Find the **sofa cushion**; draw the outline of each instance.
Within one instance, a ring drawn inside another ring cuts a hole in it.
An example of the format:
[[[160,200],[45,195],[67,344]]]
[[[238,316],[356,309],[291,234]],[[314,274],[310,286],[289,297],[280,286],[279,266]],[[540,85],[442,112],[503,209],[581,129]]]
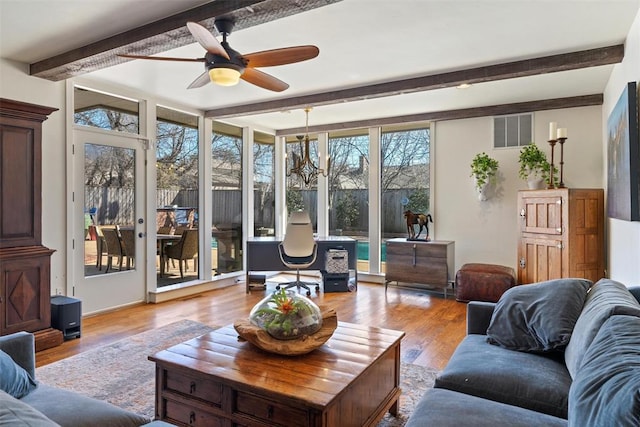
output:
[[[515,406],[504,404],[449,390],[435,388],[427,391],[421,399],[410,417],[405,427],[448,427],[470,426],[479,427],[526,427],[537,426],[556,427],[567,426],[567,420]]]
[[[609,279],[602,279],[592,286],[588,294],[582,311],[575,325],[573,334],[570,341],[565,350],[565,361],[570,374],[574,379],[579,370],[585,353],[598,332],[601,326],[610,316],[618,314],[629,315],[640,317],[640,304],[627,289],[625,285]]]
[[[147,418],[114,406],[107,402],[95,399],[70,391],[49,386],[39,382],[38,388],[21,400],[30,405],[54,421],[64,426],[85,427],[105,426],[114,427],[138,427],[151,421]]]
[[[618,427],[640,426],[640,318],[634,316],[614,315],[605,321],[584,356],[583,363],[576,376],[569,395],[569,426],[597,426],[614,425]]]
[[[581,279],[558,279],[515,287],[506,291],[496,305],[487,333],[489,342],[512,350],[534,352],[545,352],[563,349],[568,344],[576,321],[581,312],[589,288],[593,282]]]
[[[60,427],[55,423],[33,408],[10,395],[0,390],[0,425],[4,426],[21,427]]]
[[[520,352],[489,344],[484,335],[467,335],[456,349],[443,372],[436,378],[435,387],[447,389],[548,414],[566,419],[568,395],[571,382],[571,378],[560,355],[556,353],[540,354]]]
[[[14,397],[19,399],[31,392],[37,385],[33,378],[7,354],[4,351],[0,350],[0,389]]]

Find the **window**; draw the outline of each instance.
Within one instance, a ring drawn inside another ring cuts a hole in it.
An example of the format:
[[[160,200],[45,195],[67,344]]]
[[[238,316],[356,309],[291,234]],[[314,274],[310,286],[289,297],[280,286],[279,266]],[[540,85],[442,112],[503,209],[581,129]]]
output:
[[[185,235],[179,251],[174,250],[167,252],[173,257],[180,257],[185,259],[169,261],[160,270],[162,274],[158,281],[159,287],[199,278],[196,267],[198,247],[194,242],[194,232],[197,237],[199,208],[199,175],[198,171],[199,149],[198,116],[159,106],[156,109],[157,122],[156,127],[156,225],[158,234],[184,235],[188,229],[189,236]],[[183,275],[179,274],[182,266]],[[178,244],[177,240],[171,244]],[[162,251],[166,248],[158,248]]]
[[[407,236],[406,223],[403,211],[410,210],[414,213],[429,214],[430,204],[430,132],[428,128],[418,129],[398,129],[386,128],[382,130],[381,147],[381,228],[383,240],[390,238]],[[381,261],[385,261],[384,244]],[[423,230],[420,237],[426,237],[426,230]]]
[[[494,117],[494,148],[498,148],[519,147],[530,144],[533,139],[533,122],[533,114],[529,114],[502,116],[498,117]]]
[[[301,160],[306,154],[315,165],[318,165],[317,137],[315,140],[310,134],[309,149],[307,153],[304,139],[294,138],[287,138],[286,145],[286,157],[287,161],[286,168],[286,206],[289,213],[296,210],[303,210],[307,211],[313,224],[314,230],[317,230],[317,178],[311,180],[307,186],[301,177],[294,173],[290,173],[291,168],[297,160]]]
[[[77,125],[137,134],[139,133],[139,106],[138,101],[128,99],[86,89],[76,86],[74,89],[74,123]]]
[[[214,121],[211,141],[212,159],[212,247],[213,251],[212,266],[215,275],[234,272],[242,270],[242,226],[243,222],[242,201],[242,149],[243,145],[242,134],[242,129]]]
[[[274,136],[261,133],[255,131],[254,136],[253,156],[254,154],[254,236],[271,236],[275,235],[275,166],[275,140]]]
[[[331,235],[345,235],[358,240],[358,262],[360,270],[368,270],[368,236],[369,224],[368,219],[369,187],[368,183],[369,169],[369,137],[365,130],[360,129],[354,132],[346,132],[329,134],[329,152],[331,160],[331,168],[329,174],[329,227]]]

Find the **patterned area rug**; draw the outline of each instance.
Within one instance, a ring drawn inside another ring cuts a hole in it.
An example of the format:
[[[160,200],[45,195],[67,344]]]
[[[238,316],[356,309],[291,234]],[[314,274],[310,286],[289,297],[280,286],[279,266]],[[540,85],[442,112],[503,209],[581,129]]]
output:
[[[188,320],[183,320],[127,338],[97,349],[90,350],[63,360],[38,368],[36,372],[36,378],[46,384],[72,390],[97,399],[104,400],[130,411],[154,418],[155,376],[155,366],[146,357],[159,351],[208,332],[216,328]],[[387,414],[377,427],[399,427],[405,424],[416,403],[427,389],[433,385],[436,372],[420,366],[408,364],[401,364],[402,394],[400,398],[400,413],[397,418]]]

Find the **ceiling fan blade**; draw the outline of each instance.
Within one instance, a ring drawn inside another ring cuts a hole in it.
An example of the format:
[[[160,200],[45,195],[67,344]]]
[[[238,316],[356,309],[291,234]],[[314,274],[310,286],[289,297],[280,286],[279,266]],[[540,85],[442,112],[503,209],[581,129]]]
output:
[[[248,61],[248,67],[263,67],[283,65],[303,61],[314,58],[319,55],[319,50],[316,46],[310,45],[303,46],[296,46],[251,53],[249,54],[243,55],[243,58]]]
[[[263,88],[274,91],[279,92],[283,91],[289,87],[288,84],[270,75],[258,70],[251,68],[246,68],[241,76],[242,79],[248,82]]]
[[[169,61],[192,62],[206,62],[205,58],[187,58],[165,57],[147,56],[137,55],[121,54],[117,54],[117,56],[122,57],[134,59],[156,60]]]
[[[211,32],[201,25],[194,22],[187,22],[187,26],[189,30],[197,42],[203,47],[210,53],[222,56],[229,60],[229,56],[219,41],[215,38]]]
[[[208,71],[209,70],[205,70],[202,74],[197,77],[187,88],[187,89],[191,89],[201,87],[205,85],[210,82],[210,79]]]

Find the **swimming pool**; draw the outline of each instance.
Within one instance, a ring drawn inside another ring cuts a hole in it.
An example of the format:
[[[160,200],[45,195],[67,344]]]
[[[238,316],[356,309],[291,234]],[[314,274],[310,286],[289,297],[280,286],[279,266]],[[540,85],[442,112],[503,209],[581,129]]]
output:
[[[358,260],[365,261],[369,260],[369,241],[357,241],[357,248]],[[386,246],[383,242],[381,245],[381,261],[386,261]],[[217,240],[214,237],[211,242],[211,248],[215,250],[218,246]]]
[[[358,260],[369,260],[369,241],[357,241],[357,248]],[[381,246],[381,261],[386,261],[386,244],[382,243]]]

